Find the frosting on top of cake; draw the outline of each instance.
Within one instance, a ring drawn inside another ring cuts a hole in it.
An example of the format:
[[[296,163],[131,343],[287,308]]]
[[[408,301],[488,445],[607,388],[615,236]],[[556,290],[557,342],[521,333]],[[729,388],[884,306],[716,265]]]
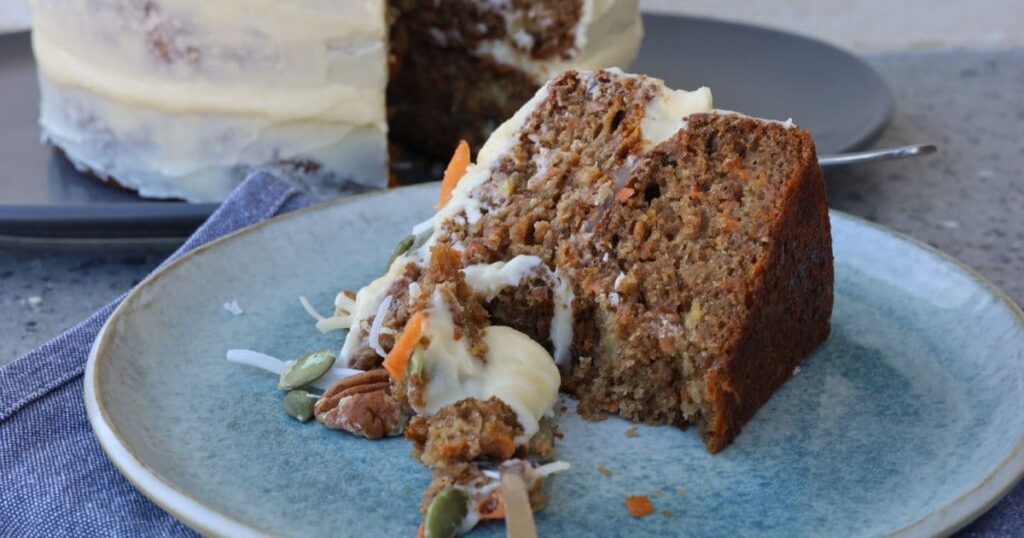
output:
[[[648,105],[641,128],[645,145],[655,146],[669,139],[680,130],[686,128],[685,118],[695,113],[707,113],[713,111],[712,94],[709,88],[703,87],[694,91],[674,90],[666,86],[662,83],[660,92]]]
[[[154,3],[148,11],[123,0],[35,0],[33,43],[40,70],[51,82],[67,87],[85,89],[115,101],[175,113],[241,114],[297,120],[312,118],[363,125],[372,124],[384,125],[384,88],[386,84],[386,30],[383,1],[329,2],[322,0],[182,0]]]

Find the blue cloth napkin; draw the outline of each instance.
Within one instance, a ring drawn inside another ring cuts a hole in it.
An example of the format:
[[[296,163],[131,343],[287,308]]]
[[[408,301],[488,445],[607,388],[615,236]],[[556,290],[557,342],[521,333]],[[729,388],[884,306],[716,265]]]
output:
[[[121,297],[83,322],[38,349],[0,369],[0,536],[191,536],[195,533],[137,492],[108,461],[90,429],[84,408],[82,376],[91,343]],[[265,173],[257,173],[247,179],[169,260],[236,229],[312,204],[314,200],[285,181]],[[1019,485],[1007,498],[961,533],[966,536],[1018,536],[1024,534],[1024,485]]]

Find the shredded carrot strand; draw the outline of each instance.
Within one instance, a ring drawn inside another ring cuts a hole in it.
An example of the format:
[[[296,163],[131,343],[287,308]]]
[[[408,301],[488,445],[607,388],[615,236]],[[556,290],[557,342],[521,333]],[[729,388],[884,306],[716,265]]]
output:
[[[631,516],[639,518],[652,514],[655,511],[653,505],[647,496],[632,496],[626,498],[626,505]]]
[[[416,538],[426,538],[425,525],[424,523],[421,523],[417,531]]]
[[[624,187],[616,193],[615,199],[619,202],[624,202],[635,194],[635,190],[628,187]]]
[[[439,202],[437,208],[443,207],[451,198],[453,191],[465,174],[470,162],[470,149],[469,145],[465,140],[461,140],[458,145],[446,169],[442,183]]]
[[[424,317],[423,312],[417,312],[407,322],[398,340],[383,362],[383,366],[394,380],[398,381],[404,379],[409,364],[410,358],[422,334]]]

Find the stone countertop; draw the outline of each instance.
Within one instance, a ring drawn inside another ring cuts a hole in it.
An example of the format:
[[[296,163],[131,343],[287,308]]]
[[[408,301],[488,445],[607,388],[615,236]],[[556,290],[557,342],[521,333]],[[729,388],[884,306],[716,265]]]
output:
[[[940,146],[940,154],[922,159],[869,165],[831,172],[827,177],[831,206],[893,228],[949,253],[988,276],[1019,304],[1024,303],[1024,91],[1024,49],[993,52],[918,52],[875,55],[867,57],[889,83],[897,102],[896,113],[879,146],[932,142]],[[0,306],[6,314],[0,318],[0,366],[38,346],[82,320],[138,282],[177,246],[171,243],[129,244],[40,244],[0,241]],[[970,527],[968,533],[1010,531],[986,526],[992,513]],[[1024,508],[1024,488],[1017,488],[1015,504]],[[995,511],[1014,510],[1004,502]]]

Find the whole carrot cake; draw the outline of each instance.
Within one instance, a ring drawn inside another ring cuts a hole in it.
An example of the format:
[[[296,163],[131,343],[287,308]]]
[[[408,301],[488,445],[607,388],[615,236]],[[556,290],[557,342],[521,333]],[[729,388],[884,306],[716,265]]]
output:
[[[34,0],[33,47],[39,70],[42,138],[59,148],[79,169],[155,198],[179,198],[196,202],[221,201],[252,169],[270,169],[321,196],[385,187],[388,180],[388,140],[416,152],[447,156],[461,137],[479,144],[554,74],[568,68],[627,67],[638,50],[642,29],[636,0],[143,0]]]

